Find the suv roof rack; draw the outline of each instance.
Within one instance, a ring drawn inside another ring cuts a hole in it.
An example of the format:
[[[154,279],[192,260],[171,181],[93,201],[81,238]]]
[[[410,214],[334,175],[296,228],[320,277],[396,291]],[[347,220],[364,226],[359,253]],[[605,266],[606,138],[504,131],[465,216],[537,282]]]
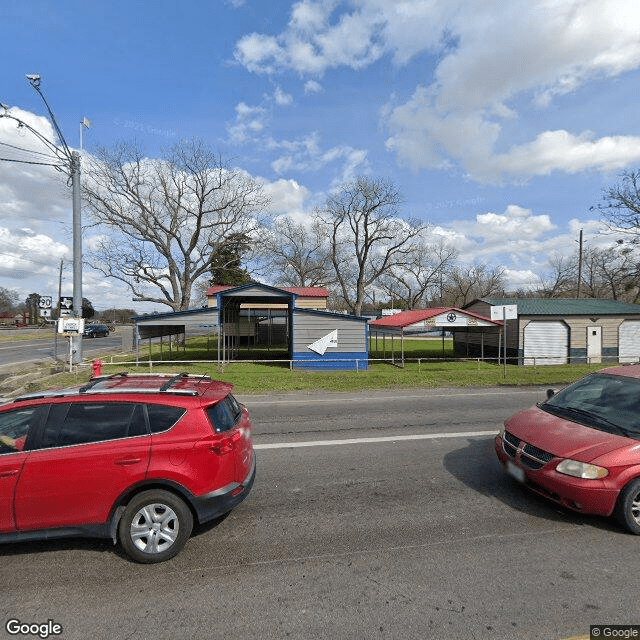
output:
[[[79,393],[85,393],[91,389],[95,386],[106,380],[113,379],[119,377],[127,377],[129,372],[120,372],[118,373],[112,374],[104,376],[100,376],[92,379],[85,385],[78,390]]]
[[[73,388],[46,390],[25,394],[14,398],[12,402],[17,402],[48,397],[58,397],[87,394],[125,394],[129,393],[146,394],[156,394],[160,393],[195,396],[199,393],[197,389],[178,389],[173,387],[179,382],[187,379],[198,380],[198,383],[212,381],[209,375],[195,375],[186,373],[174,374],[136,374],[130,375],[127,371],[91,378],[88,383],[78,388]],[[105,389],[102,385],[118,378],[134,380],[138,378],[166,378],[165,382],[159,387],[151,387],[143,388],[132,386],[107,386]]]

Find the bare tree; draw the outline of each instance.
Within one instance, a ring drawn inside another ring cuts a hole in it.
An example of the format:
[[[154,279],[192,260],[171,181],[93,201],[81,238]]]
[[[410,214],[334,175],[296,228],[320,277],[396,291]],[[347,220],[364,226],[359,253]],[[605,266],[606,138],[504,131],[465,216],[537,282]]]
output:
[[[578,268],[578,252],[568,256],[556,256],[551,262],[551,271],[543,278],[537,294],[550,298],[572,298],[578,296],[578,278],[581,271],[581,290],[583,297],[620,300],[636,303],[640,299],[639,278],[639,265],[637,251],[632,244],[625,245],[621,242],[615,246],[604,249],[589,247],[584,249],[582,259],[582,270]]]
[[[613,231],[631,234],[633,242],[640,243],[640,171],[626,171],[621,174],[619,182],[605,190],[603,197],[604,203],[596,208],[602,213],[604,220]]]
[[[494,267],[489,267],[485,265],[475,265],[470,267],[457,267],[452,270],[446,283],[444,289],[443,302],[451,306],[462,307],[473,300],[479,298],[495,297],[504,295],[504,268],[500,266]]]
[[[108,276],[124,282],[133,293],[133,301],[153,302],[167,305],[175,311],[189,309],[194,282],[209,272],[215,259],[231,238],[238,235],[251,235],[258,225],[257,217],[267,203],[259,184],[241,171],[227,167],[220,157],[199,141],[192,140],[177,144],[162,159],[149,160],[135,144],[122,143],[111,149],[101,148],[85,172],[83,194],[95,223],[106,231],[90,258],[90,265]]]
[[[440,297],[446,279],[457,256],[457,251],[442,239],[435,243],[431,244],[421,237],[406,259],[405,263],[391,268],[388,273],[381,278],[380,283],[381,288],[391,297],[401,300],[405,309],[414,309],[424,305],[426,299],[436,299]]]
[[[539,276],[538,293],[541,297],[548,298],[571,297],[567,295],[568,291],[572,291],[576,288],[577,278],[577,255],[568,257],[563,255],[555,255],[550,258],[550,268],[547,273]]]
[[[426,226],[415,220],[402,220],[397,211],[403,198],[390,181],[360,177],[343,187],[336,195],[329,197],[323,210],[317,213],[326,229],[332,263],[339,292],[349,310],[356,315],[361,314],[367,288],[393,268],[405,264],[414,249],[415,239]]]
[[[308,224],[296,222],[287,215],[276,219],[271,229],[264,231],[260,245],[256,247],[257,257],[266,266],[262,268],[268,270],[272,280],[283,286],[303,287],[316,286],[328,286],[333,280],[329,248],[325,231],[317,218],[310,220]]]

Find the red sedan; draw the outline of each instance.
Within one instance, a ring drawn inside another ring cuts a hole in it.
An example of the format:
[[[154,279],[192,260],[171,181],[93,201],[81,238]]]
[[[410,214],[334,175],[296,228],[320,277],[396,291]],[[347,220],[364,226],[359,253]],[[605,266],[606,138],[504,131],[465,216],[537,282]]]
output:
[[[495,440],[495,449],[500,462],[513,477],[538,493],[570,509],[586,514],[615,515],[630,532],[640,535],[640,365],[610,368],[588,375],[556,394],[549,392],[546,401],[516,414],[505,422],[504,428]]]

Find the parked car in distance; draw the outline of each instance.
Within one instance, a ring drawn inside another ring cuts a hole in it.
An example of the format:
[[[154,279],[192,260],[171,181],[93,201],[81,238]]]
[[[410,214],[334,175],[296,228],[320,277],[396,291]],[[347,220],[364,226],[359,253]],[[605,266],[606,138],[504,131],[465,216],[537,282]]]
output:
[[[546,401],[516,414],[504,423],[504,429],[495,439],[495,450],[500,461],[513,477],[541,495],[568,508],[585,514],[614,515],[632,533],[640,535],[640,365],[609,368],[588,375],[556,394],[548,392]]]
[[[109,328],[104,324],[85,324],[83,333],[83,337],[93,338],[98,337],[105,337],[109,335]]]
[[[194,522],[205,523],[231,510],[249,494],[256,473],[251,433],[252,427],[246,409],[233,397],[231,384],[187,375],[130,375],[122,373],[93,378],[85,385],[24,395],[0,406],[0,542],[79,535],[106,537],[119,542],[129,558],[142,563],[157,563],[175,556],[187,544]]]

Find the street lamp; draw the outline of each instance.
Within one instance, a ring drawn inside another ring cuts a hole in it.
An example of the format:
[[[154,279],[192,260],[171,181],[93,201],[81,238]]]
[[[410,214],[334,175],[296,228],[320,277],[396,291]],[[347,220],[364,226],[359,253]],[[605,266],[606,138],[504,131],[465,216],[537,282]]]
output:
[[[9,118],[17,122],[19,128],[25,127],[39,139],[58,158],[59,163],[49,163],[41,162],[35,164],[48,164],[65,173],[70,179],[72,188],[73,234],[73,306],[74,312],[78,317],[82,317],[82,247],[81,224],[80,171],[81,166],[79,153],[69,148],[50,107],[40,88],[41,78],[40,74],[27,74],[27,78],[34,90],[39,94],[47,109],[52,124],[62,146],[59,147],[25,122],[10,114],[6,105],[0,104],[4,112],[0,112],[0,118],[4,117]],[[73,364],[82,363],[82,337],[80,334],[74,342],[76,348],[72,358]]]

